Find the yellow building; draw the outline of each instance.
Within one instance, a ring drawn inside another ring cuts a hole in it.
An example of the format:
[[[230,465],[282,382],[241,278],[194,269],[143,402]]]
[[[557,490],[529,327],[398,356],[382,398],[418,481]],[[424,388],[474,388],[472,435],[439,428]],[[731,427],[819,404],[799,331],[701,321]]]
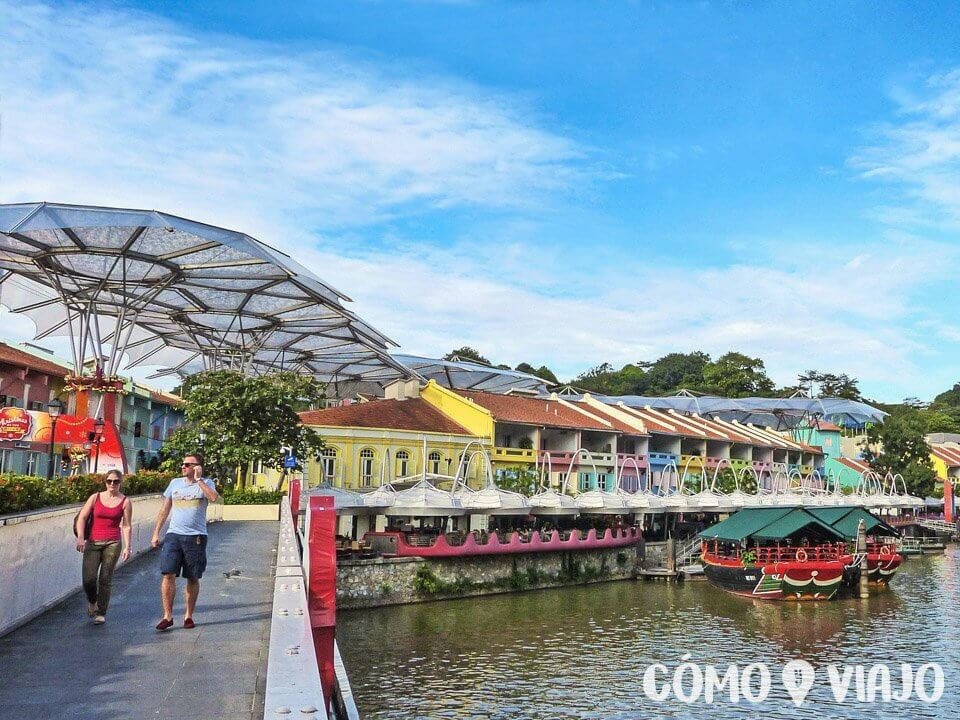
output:
[[[324,483],[349,489],[365,489],[423,472],[425,462],[428,474],[455,475],[466,450],[468,460],[473,449],[489,448],[489,437],[476,434],[455,419],[456,414],[447,415],[421,396],[415,383],[392,386],[392,397],[300,413],[301,421],[322,436],[326,447],[320,460],[306,460],[305,480],[308,487]],[[481,486],[482,463],[473,460],[468,477],[472,485]],[[476,419],[468,417],[464,421],[473,428],[483,429]]]

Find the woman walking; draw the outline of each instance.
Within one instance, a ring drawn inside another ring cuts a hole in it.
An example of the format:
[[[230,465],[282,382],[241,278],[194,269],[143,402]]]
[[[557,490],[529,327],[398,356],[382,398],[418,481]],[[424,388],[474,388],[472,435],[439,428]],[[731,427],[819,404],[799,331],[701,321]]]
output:
[[[92,617],[95,624],[103,624],[109,603],[113,573],[118,560],[127,561],[131,553],[131,532],[132,502],[120,492],[122,473],[117,470],[110,470],[105,475],[105,490],[90,496],[77,518],[77,550],[83,553],[82,572],[83,587],[88,600],[88,615]],[[87,521],[91,516],[89,539],[86,535]],[[124,548],[121,553],[121,535]]]

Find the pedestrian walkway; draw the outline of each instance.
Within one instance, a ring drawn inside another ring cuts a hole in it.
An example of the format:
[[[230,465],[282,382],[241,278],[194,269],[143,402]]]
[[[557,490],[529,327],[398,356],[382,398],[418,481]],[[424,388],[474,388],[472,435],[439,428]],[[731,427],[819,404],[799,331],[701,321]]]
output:
[[[0,719],[40,718],[44,720],[115,720],[135,718],[156,718],[164,720],[205,720],[262,718],[264,681],[274,586],[271,568],[275,558],[278,525],[274,522],[222,522],[209,525],[208,563],[195,616],[198,626],[193,630],[182,629],[183,580],[179,580],[174,629],[160,634],[153,629],[160,616],[158,554],[154,551],[116,570],[107,624],[95,627],[87,617],[85,597],[80,593],[0,640]],[[231,570],[240,570],[240,574],[225,578]],[[77,554],[78,579],[81,560]]]

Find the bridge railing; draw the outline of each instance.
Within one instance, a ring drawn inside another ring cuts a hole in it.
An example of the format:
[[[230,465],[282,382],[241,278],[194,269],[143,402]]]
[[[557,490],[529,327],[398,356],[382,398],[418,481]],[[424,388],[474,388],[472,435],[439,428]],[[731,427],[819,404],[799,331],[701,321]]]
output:
[[[280,524],[275,577],[275,585],[265,691],[264,719],[275,719],[287,716],[320,719],[329,718],[316,656],[307,595],[307,584],[302,565],[300,548],[288,497],[281,500]]]

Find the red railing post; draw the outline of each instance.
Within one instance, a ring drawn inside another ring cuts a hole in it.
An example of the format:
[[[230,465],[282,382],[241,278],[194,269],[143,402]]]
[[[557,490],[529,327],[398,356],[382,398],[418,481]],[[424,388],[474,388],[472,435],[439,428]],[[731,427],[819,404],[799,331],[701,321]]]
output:
[[[944,518],[946,522],[950,523],[954,522],[954,503],[952,481],[950,477],[944,479]]]
[[[325,699],[329,707],[333,687],[335,682],[334,649],[336,618],[336,516],[333,496],[310,496],[308,508],[309,517],[308,524],[307,551],[309,556],[308,575],[308,605],[318,665]]]
[[[294,529],[297,529],[300,505],[301,487],[301,480],[292,478],[288,482],[288,494]]]

